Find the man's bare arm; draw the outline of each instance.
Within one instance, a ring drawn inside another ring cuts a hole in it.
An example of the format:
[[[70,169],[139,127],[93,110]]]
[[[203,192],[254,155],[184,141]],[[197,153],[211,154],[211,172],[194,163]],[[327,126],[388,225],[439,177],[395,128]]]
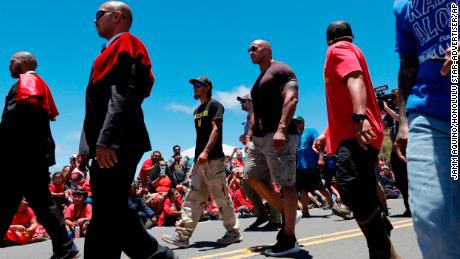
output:
[[[296,106],[298,102],[298,84],[297,80],[292,80],[285,84],[285,85],[282,92],[282,97],[284,101],[283,105],[282,114],[278,128],[278,132],[279,131],[286,133],[287,129],[287,128],[291,122],[292,119],[296,110]]]
[[[212,131],[209,138],[208,142],[204,150],[204,152],[209,153],[215,145],[221,133],[222,124],[222,120],[213,120],[212,123]]]
[[[399,158],[403,161],[407,161],[405,157],[406,153],[407,142],[408,136],[408,122],[406,112],[406,103],[407,99],[411,92],[412,88],[416,83],[416,80],[419,66],[418,57],[415,55],[410,55],[400,54],[400,67],[398,75],[398,85],[400,98],[399,123],[399,128],[397,136],[394,144],[396,152]]]

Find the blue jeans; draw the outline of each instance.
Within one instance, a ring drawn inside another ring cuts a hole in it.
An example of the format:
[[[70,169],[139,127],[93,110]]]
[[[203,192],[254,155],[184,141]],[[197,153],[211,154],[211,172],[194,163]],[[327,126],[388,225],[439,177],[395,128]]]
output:
[[[422,114],[411,112],[409,116],[409,137],[407,150],[409,191],[409,201],[412,212],[415,230],[420,248],[424,258],[460,259],[460,181],[454,181],[450,176],[450,123]]]

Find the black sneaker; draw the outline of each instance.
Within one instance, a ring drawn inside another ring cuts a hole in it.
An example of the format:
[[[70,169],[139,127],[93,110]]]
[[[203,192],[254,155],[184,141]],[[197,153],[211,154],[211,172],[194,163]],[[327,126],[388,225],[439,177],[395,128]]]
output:
[[[282,224],[280,223],[276,223],[270,222],[260,228],[261,230],[268,231],[275,231],[281,228],[282,226]]]
[[[268,218],[260,218],[258,217],[255,222],[250,225],[247,229],[248,230],[250,230],[257,229],[259,226],[268,221]]]
[[[405,217],[412,217],[411,211],[407,209],[406,209],[404,213],[402,214],[404,218]]]
[[[58,253],[54,253],[50,258],[51,259],[71,259],[80,257],[81,254],[75,244],[74,245],[73,241],[70,249],[63,252]]]
[[[296,238],[294,236],[290,236],[284,235],[283,238],[279,239],[276,244],[268,248],[264,251],[264,254],[268,256],[278,257],[287,255],[297,253],[300,251],[300,247],[298,246]]]

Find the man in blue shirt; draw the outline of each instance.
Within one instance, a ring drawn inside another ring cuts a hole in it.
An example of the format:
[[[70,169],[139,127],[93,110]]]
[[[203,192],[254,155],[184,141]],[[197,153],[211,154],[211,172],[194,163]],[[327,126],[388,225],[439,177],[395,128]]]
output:
[[[319,155],[313,151],[312,144],[319,134],[314,128],[305,128],[305,123],[303,117],[296,115],[293,120],[298,130],[299,134],[297,145],[297,150],[296,155],[297,159],[296,166],[296,188],[299,193],[300,191],[300,200],[302,204],[303,212],[302,210],[303,217],[309,217],[308,204],[309,203],[308,192],[313,192],[317,190],[326,198],[328,203],[325,207],[331,209],[333,202],[331,195],[324,186],[320,176],[320,171],[318,168]],[[320,156],[324,156],[321,153]]]
[[[395,143],[400,159],[407,162],[409,186],[409,202],[413,217],[415,231],[424,258],[460,258],[460,203],[458,199],[460,183],[450,177],[450,108],[450,93],[451,81],[450,70],[451,58],[449,54],[451,50],[450,21],[451,9],[454,4],[458,4],[457,0],[439,1],[396,0],[394,4],[394,10],[396,18],[396,49],[400,57],[400,68],[398,78],[398,82],[401,95],[400,116],[400,126]],[[438,61],[444,58],[448,58],[444,63]]]

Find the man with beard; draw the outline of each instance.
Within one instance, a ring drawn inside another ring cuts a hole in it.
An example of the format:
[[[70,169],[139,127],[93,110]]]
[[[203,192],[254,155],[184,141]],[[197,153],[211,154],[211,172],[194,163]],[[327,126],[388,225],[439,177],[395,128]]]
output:
[[[224,161],[224,155],[222,145],[222,131],[224,108],[220,103],[212,98],[212,81],[203,76],[196,79],[188,80],[193,85],[194,93],[194,97],[200,101],[200,106],[195,109],[194,114],[195,125],[197,136],[196,143],[194,164],[191,170],[191,186],[185,197],[181,211],[181,218],[176,225],[176,234],[173,236],[164,235],[162,238],[164,241],[179,247],[189,247],[189,241],[199,221],[206,203],[211,194],[222,215],[224,225],[226,232],[224,236],[216,241],[220,244],[227,244],[239,242],[243,239],[239,231],[239,223],[235,215],[233,203],[229,195],[225,172]]]

